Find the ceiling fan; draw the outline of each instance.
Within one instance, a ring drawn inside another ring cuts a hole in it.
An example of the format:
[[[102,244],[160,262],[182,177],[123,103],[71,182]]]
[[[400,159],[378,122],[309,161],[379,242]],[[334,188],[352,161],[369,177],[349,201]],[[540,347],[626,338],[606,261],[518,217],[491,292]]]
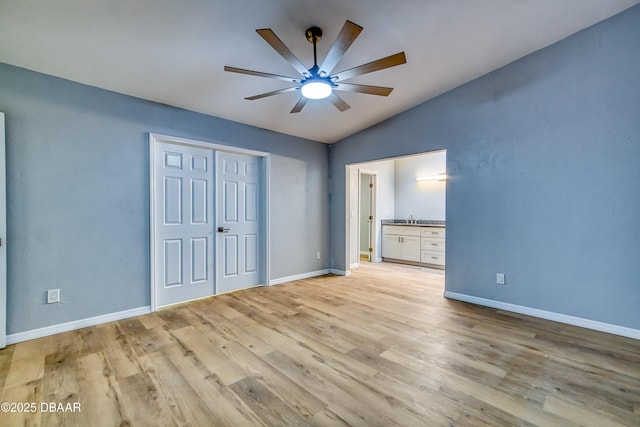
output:
[[[320,66],[317,65],[316,43],[322,38],[322,30],[315,26],[306,29],[306,39],[313,44],[314,54],[314,65],[308,69],[301,62],[284,44],[271,29],[259,29],[255,31],[290,64],[302,77],[291,77],[233,67],[225,66],[225,71],[287,81],[296,84],[294,86],[244,98],[248,100],[255,100],[279,94],[300,90],[302,96],[289,113],[297,113],[301,111],[309,99],[322,99],[327,98],[342,112],[351,107],[333,91],[341,91],[354,92],[382,96],[388,96],[394,88],[347,83],[342,82],[354,77],[406,63],[405,53],[401,52],[349,69],[333,74],[333,70],[347,50],[364,28],[347,20]]]

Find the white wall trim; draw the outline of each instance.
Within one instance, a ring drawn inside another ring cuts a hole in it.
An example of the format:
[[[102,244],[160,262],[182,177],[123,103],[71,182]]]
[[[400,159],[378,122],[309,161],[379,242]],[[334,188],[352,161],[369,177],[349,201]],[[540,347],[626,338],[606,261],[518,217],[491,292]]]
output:
[[[533,308],[499,301],[452,292],[444,291],[444,297],[470,303],[517,313],[585,328],[640,340],[640,330],[577,317]]]
[[[343,276],[349,276],[351,275],[351,271],[346,271],[335,269],[329,269],[329,273],[331,274]]]
[[[119,320],[151,313],[151,306],[144,306],[142,307],[106,314],[59,324],[36,329],[7,335],[7,344],[13,344],[65,332]]]
[[[329,269],[322,269],[324,270],[319,270],[290,276],[273,279],[269,280],[269,286],[281,284],[294,281],[325,275],[329,273]]]

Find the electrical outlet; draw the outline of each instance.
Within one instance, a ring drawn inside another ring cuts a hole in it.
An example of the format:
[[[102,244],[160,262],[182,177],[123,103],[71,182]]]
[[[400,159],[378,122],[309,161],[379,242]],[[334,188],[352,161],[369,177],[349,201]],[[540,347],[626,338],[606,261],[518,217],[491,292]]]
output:
[[[501,273],[497,273],[496,276],[496,283],[499,285],[505,285],[505,274]]]
[[[321,258],[321,253],[319,250],[316,254],[316,257],[319,261]]]
[[[60,290],[58,289],[50,289],[52,290],[47,290],[47,304],[56,303],[60,302]]]

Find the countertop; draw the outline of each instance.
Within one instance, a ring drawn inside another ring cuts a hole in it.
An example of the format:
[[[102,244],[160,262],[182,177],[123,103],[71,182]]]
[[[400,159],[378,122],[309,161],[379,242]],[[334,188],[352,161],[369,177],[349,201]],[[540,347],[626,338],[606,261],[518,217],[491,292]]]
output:
[[[383,225],[394,225],[411,226],[426,227],[424,226],[433,227],[441,227],[446,228],[445,221],[439,220],[412,220],[415,222],[410,223],[406,220],[394,219],[388,220],[382,220],[381,223]]]

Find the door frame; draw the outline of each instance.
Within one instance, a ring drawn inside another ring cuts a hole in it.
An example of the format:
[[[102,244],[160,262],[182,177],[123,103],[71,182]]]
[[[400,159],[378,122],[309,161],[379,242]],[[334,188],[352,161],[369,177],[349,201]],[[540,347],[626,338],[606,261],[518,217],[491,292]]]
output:
[[[6,211],[6,147],[5,124],[5,117],[4,113],[0,112],[0,173],[2,173],[4,178],[0,184],[0,278],[0,349],[6,347],[6,325],[7,303],[7,240],[6,236],[7,232]]]
[[[362,196],[361,192],[362,186],[362,175],[367,175],[371,177],[371,184],[373,184],[373,191],[370,191],[370,205],[371,215],[373,216],[373,220],[369,227],[370,237],[370,246],[373,252],[369,252],[369,262],[375,262],[377,253],[376,237],[377,229],[377,211],[376,207],[378,187],[378,172],[369,170],[358,168],[358,211],[357,222],[358,236],[360,239],[361,225],[361,212],[362,208],[361,204],[362,200]],[[360,264],[360,245],[358,245],[358,264]]]
[[[379,198],[378,187],[378,171],[364,169],[360,168],[358,163],[345,165],[345,209],[344,213],[345,225],[345,238],[344,242],[345,270],[339,273],[347,276],[351,275],[351,269],[359,267],[359,240],[355,249],[354,248],[353,238],[359,239],[359,230],[360,222],[359,218],[360,212],[360,171],[374,176],[374,219],[377,214],[377,202]],[[351,264],[352,254],[353,250],[357,251],[357,263]],[[382,258],[375,258],[378,253],[376,245],[374,244],[374,262],[380,262]],[[352,188],[352,177],[357,176],[354,186],[358,188]],[[352,212],[357,220],[352,228]],[[374,234],[378,232],[377,221],[374,224]],[[356,236],[352,236],[353,227],[357,227]],[[355,198],[354,203],[350,202],[355,191]]]
[[[156,152],[156,143],[165,143],[207,149],[214,152],[219,151],[234,153],[258,157],[262,159],[261,177],[262,183],[260,190],[262,191],[261,206],[262,217],[260,223],[262,238],[262,258],[261,262],[262,274],[262,286],[269,286],[270,268],[269,244],[270,236],[269,222],[270,210],[270,153],[224,145],[217,142],[207,142],[153,133],[149,133],[149,203],[150,265],[150,304],[152,313],[157,311],[156,296],[156,285],[155,268],[156,264],[155,249],[155,220],[154,215],[155,189],[155,169],[154,160]],[[216,262],[217,252],[214,244],[214,263]],[[217,287],[217,283],[214,277],[214,296]],[[214,232],[215,232],[215,224],[211,224]],[[216,178],[214,174],[214,184]]]

